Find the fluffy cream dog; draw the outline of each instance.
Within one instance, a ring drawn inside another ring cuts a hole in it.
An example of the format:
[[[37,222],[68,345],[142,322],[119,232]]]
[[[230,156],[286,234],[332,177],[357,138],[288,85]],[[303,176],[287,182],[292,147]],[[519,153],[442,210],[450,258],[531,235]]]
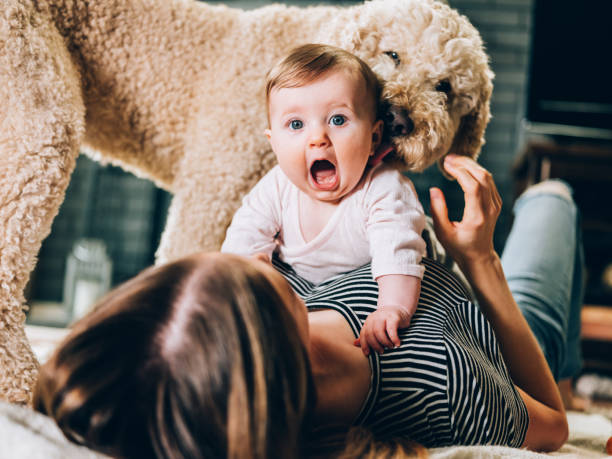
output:
[[[0,298],[0,397],[17,402],[28,402],[38,367],[23,333],[23,291],[41,245],[62,202],[79,151],[85,151],[94,158],[119,165],[175,194],[157,258],[162,262],[200,249],[217,249],[243,194],[274,164],[274,157],[262,132],[267,124],[263,100],[263,83],[266,70],[291,47],[311,41],[338,45],[362,57],[386,81],[385,96],[389,104],[388,127],[398,157],[407,169],[421,170],[451,150],[474,157],[479,152],[489,115],[492,76],[479,34],[464,17],[445,5],[431,0],[376,0],[358,6],[295,8],[275,5],[248,12],[186,0],[4,0],[0,18]]]

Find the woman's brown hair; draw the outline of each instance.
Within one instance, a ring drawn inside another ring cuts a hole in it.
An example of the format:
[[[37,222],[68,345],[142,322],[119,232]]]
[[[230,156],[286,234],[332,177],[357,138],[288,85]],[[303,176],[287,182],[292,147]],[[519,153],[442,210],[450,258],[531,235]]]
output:
[[[75,325],[72,332],[41,370],[35,394],[35,408],[53,417],[67,437],[76,442],[117,457],[199,458],[204,457],[253,458],[295,458],[310,409],[314,406],[313,386],[307,353],[297,333],[287,332],[296,329],[295,321],[276,291],[262,273],[239,257],[207,254],[191,257],[146,271],[105,297],[93,312]]]
[[[344,449],[334,459],[351,459],[355,458],[366,459],[426,459],[429,457],[426,449],[421,445],[411,440],[398,437],[385,440],[377,440],[370,430],[360,427],[353,427],[348,432],[344,442]]]

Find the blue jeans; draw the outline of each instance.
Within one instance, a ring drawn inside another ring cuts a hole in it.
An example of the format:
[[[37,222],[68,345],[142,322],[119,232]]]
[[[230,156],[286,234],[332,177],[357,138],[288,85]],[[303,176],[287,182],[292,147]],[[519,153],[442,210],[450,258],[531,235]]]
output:
[[[569,197],[545,190],[530,190],[523,194],[517,201],[514,207],[515,220],[502,255],[502,265],[512,293],[541,347],[556,380],[576,376],[582,364],[580,349],[580,312],[583,296],[583,266],[584,262],[578,209]]]

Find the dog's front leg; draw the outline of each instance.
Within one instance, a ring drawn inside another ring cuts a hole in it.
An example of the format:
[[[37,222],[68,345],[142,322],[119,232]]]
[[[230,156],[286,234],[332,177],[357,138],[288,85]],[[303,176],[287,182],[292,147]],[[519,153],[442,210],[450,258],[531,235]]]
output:
[[[222,136],[226,129],[220,127],[214,141],[204,132],[197,141],[190,142],[178,175],[174,183],[174,195],[160,247],[157,253],[157,262],[164,262],[199,251],[214,251],[219,249],[225,237],[226,230],[243,197],[252,187],[275,163],[275,158],[262,132],[265,125],[263,123],[260,129],[254,129],[250,135],[243,131],[239,139],[232,135]],[[224,117],[220,115],[219,120],[229,119]]]
[[[84,107],[81,94],[80,78],[61,37],[52,24],[34,11],[27,11],[22,2],[8,1],[0,15],[0,120],[0,398],[17,403],[31,402],[32,388],[37,376],[38,365],[24,333],[24,289],[35,263],[42,241],[50,231],[51,224],[63,200],[84,131]]]

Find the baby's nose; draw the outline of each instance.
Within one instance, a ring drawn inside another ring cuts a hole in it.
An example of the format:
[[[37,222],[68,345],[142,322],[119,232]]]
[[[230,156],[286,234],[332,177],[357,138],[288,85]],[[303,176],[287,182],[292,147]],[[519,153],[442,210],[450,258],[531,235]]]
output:
[[[325,138],[321,138],[321,139],[311,141],[310,143],[310,147],[315,148],[321,148],[327,146],[328,144],[327,140]]]
[[[324,130],[320,129],[315,129],[311,134],[309,140],[309,146],[312,148],[320,148],[328,146],[329,142],[329,139],[327,135]]]

